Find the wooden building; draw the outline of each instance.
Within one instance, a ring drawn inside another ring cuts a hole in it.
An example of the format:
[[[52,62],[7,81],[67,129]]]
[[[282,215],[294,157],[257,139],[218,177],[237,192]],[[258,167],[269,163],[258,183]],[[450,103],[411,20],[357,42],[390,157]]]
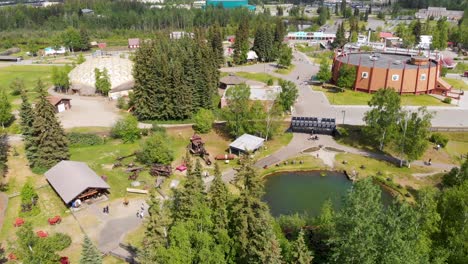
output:
[[[57,113],[65,111],[71,109],[71,99],[67,98],[63,98],[58,96],[50,96],[46,98],[48,99],[48,100],[55,108]]]

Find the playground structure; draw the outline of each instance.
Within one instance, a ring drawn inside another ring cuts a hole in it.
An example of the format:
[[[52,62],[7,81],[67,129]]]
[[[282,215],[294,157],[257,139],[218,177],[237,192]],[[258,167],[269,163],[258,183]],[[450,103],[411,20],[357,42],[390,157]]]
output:
[[[212,164],[211,160],[209,158],[209,154],[205,148],[204,145],[205,144],[200,136],[196,134],[194,134],[190,139],[190,143],[187,147],[187,148],[192,155],[200,156],[205,162],[208,166]]]

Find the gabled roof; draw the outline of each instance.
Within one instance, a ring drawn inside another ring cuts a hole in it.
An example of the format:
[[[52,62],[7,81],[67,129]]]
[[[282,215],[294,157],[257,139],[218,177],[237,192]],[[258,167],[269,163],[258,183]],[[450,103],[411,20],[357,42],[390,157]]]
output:
[[[110,189],[109,185],[83,162],[71,161],[64,161],[66,160],[60,162],[45,173],[45,176],[50,184],[55,190],[66,204],[71,202],[84,191],[89,188]]]
[[[389,38],[393,37],[393,34],[389,32],[380,32],[379,35],[380,38]]]
[[[51,104],[55,106],[63,100],[71,101],[69,100],[72,100],[68,98],[64,98],[56,96],[48,96],[47,99]]]
[[[265,140],[265,139],[255,136],[248,134],[243,134],[243,135],[239,137],[233,142],[229,145],[232,148],[234,148],[241,151],[252,151],[256,150],[262,146]]]

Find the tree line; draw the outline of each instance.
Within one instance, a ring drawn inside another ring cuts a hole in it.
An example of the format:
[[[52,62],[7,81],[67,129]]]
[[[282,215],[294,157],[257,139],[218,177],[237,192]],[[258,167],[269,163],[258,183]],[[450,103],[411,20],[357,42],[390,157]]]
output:
[[[179,40],[171,40],[168,36],[162,35],[148,43],[143,44],[137,51],[135,55],[135,64],[133,72],[135,81],[134,92],[134,114],[141,120],[160,120],[177,119],[181,120],[190,118],[199,108],[212,109],[217,105],[217,89],[219,77],[217,55],[218,49],[215,50],[205,40],[205,33],[201,30],[197,30],[193,38],[185,37]]]

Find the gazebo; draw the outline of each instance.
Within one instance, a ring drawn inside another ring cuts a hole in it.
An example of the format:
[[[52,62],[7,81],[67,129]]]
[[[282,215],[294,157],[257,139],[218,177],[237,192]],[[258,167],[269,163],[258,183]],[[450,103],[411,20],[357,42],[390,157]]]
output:
[[[248,134],[243,134],[243,135],[239,137],[233,142],[229,145],[229,149],[230,153],[234,152],[239,153],[243,152],[244,153],[248,153],[253,152],[257,150],[261,147],[263,146],[265,139],[255,136]]]

